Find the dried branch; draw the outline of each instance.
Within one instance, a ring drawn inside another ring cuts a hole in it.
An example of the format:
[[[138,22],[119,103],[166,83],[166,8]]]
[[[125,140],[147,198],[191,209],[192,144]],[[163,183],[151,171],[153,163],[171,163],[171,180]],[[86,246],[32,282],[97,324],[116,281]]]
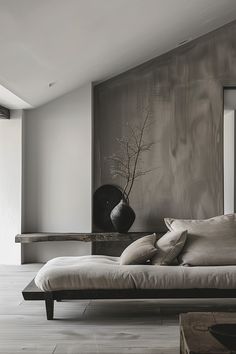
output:
[[[134,179],[140,178],[139,177],[147,174],[148,173],[152,172],[154,169],[155,168],[147,170],[141,171],[137,171],[134,177]]]
[[[142,144],[143,136],[145,129],[147,121],[149,117],[149,110],[146,115],[145,119],[140,132],[140,135],[137,148],[137,153],[135,159],[133,171],[131,178],[131,181],[129,189],[127,193],[127,198],[128,198],[130,194],[134,183],[134,179],[137,167],[138,160],[140,153]]]
[[[111,156],[107,158],[112,161],[116,164],[119,164],[124,168],[128,170],[128,168],[127,164],[125,164],[121,158],[117,156]]]
[[[152,143],[144,144],[140,147],[140,152],[150,151],[152,146],[154,145],[153,141]]]
[[[112,176],[115,177],[120,176],[126,179],[129,177],[128,174],[121,170],[115,169],[113,169],[112,172]]]
[[[144,134],[146,130],[150,125],[149,120],[151,114],[150,109],[147,109],[145,117],[143,123],[139,126],[133,127],[129,126],[130,133],[131,133],[129,137],[124,137],[116,139],[118,143],[120,148],[120,152],[118,155],[114,154],[107,159],[110,159],[113,163],[111,167],[111,173],[113,177],[120,177],[126,180],[123,189],[122,197],[128,199],[136,179],[150,172],[154,169],[144,170],[138,169],[138,166],[142,160],[141,156],[142,156],[145,151],[150,151],[154,143],[153,142],[149,143],[144,142]]]

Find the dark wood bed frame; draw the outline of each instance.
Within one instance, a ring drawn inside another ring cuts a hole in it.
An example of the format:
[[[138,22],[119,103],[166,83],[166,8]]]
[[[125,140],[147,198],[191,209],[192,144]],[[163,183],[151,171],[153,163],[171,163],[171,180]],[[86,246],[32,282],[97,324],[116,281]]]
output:
[[[213,288],[207,289],[168,289],[164,290],[152,289],[102,289],[64,290],[60,291],[44,292],[39,289],[35,284],[34,279],[33,279],[22,292],[24,300],[43,300],[45,301],[47,320],[53,320],[54,314],[54,301],[70,300],[79,299],[77,300],[88,299],[187,299],[194,298],[198,299],[224,298],[236,298],[236,289],[217,289]]]
[[[236,298],[236,289],[188,289],[168,289],[164,290],[148,289],[98,289],[68,290],[48,292],[41,291],[35,284],[33,279],[22,292],[24,300],[41,300],[45,301],[47,319],[52,321],[54,313],[54,301],[81,299],[81,300],[86,299],[189,299],[232,298]],[[133,241],[152,232],[138,233],[117,233],[111,232],[105,233],[100,233],[39,233],[21,234],[16,236],[15,241],[21,243],[64,241],[83,241],[92,243],[92,254],[101,254],[97,245],[101,244],[104,251],[104,243],[112,243],[116,242],[116,247],[112,247],[113,251],[116,250],[118,254],[111,254],[118,257],[124,249],[120,249],[119,244],[125,242],[129,244]],[[164,232],[157,232],[161,235]]]

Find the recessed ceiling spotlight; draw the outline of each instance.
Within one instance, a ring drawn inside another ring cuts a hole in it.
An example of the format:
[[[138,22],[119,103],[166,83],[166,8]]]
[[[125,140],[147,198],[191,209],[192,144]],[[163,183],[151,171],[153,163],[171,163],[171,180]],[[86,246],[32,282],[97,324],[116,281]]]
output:
[[[48,84],[49,88],[53,87],[56,83],[57,82],[51,82]]]

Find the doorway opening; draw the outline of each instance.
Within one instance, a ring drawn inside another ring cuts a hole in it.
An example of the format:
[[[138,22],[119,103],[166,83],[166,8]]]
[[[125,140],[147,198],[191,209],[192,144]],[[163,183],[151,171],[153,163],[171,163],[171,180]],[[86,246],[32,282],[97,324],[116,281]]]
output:
[[[236,165],[235,161],[236,157],[236,138],[235,140],[236,124],[235,120],[236,114],[236,87],[225,87],[224,90],[224,113],[223,132],[224,130],[223,139],[224,143],[223,145],[224,153],[223,157],[224,165],[224,214],[228,214],[236,212],[236,185],[235,181],[236,175]]]

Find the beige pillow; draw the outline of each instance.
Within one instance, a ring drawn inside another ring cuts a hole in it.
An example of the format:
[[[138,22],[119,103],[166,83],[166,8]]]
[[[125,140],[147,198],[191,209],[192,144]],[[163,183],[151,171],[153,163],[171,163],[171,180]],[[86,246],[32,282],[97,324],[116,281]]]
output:
[[[165,222],[169,230],[179,231],[184,229],[188,231],[188,237],[184,247],[178,258],[179,261],[184,265],[196,266],[219,265],[236,265],[236,214],[231,214],[229,215],[223,215],[204,220],[182,220],[167,218],[166,217]]]
[[[158,240],[156,242],[157,253],[154,256],[151,261],[152,264],[157,265],[170,265],[175,263],[176,258],[179,254],[183,248],[186,241],[187,235],[187,231],[170,231],[172,232],[168,232],[164,235]]]
[[[146,236],[143,237],[137,240],[132,243],[125,249],[121,255],[120,260],[120,264],[124,265],[135,264],[142,264],[151,259],[157,251],[157,250],[154,245],[156,241],[156,235],[154,232],[154,234]]]

